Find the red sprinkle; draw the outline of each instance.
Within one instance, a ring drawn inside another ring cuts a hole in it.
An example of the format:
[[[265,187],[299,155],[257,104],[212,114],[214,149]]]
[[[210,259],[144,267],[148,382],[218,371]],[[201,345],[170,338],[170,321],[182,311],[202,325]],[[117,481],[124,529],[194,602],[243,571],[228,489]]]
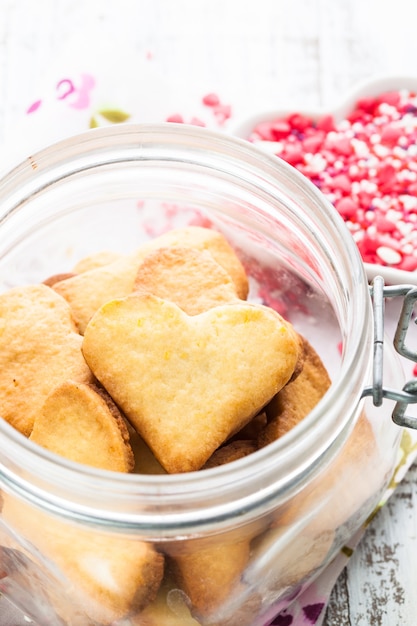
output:
[[[416,256],[409,255],[404,257],[398,267],[403,270],[408,271],[413,271],[417,270],[417,256]]]
[[[323,137],[319,134],[308,136],[302,141],[303,148],[305,152],[316,153],[320,148],[323,142]]]
[[[402,131],[401,127],[392,124],[382,129],[381,134],[381,143],[386,145],[393,146],[397,144],[398,140],[401,136],[403,131]]]
[[[206,126],[205,122],[199,118],[195,117],[192,117],[190,121],[191,126],[192,125],[204,127]]]
[[[288,144],[283,152],[282,156],[286,161],[292,165],[296,165],[302,162],[304,153],[301,145]]]
[[[417,94],[406,89],[384,92],[374,97],[361,98],[344,120],[336,121],[332,115],[325,115],[316,120],[296,111],[284,117],[260,122],[247,137],[251,141],[279,142],[278,155],[296,168],[318,186],[334,205],[345,221],[355,240],[365,262],[387,265],[410,271],[417,270]]]
[[[232,110],[230,105],[219,104],[217,105],[213,105],[213,112],[217,119],[220,124],[224,123],[225,121],[231,117],[231,114]]]
[[[335,176],[332,178],[331,185],[335,190],[340,190],[344,194],[350,193],[352,184],[348,176],[344,173]]]
[[[309,118],[299,113],[295,113],[288,116],[288,121],[291,127],[299,131],[303,131],[312,125],[312,120]]]
[[[380,102],[384,102],[397,108],[399,104],[401,99],[400,94],[398,91],[389,91],[391,92],[387,92],[380,94],[379,99]]]
[[[215,93],[210,93],[205,95],[202,99],[203,104],[207,106],[213,107],[218,105],[220,104],[220,100],[219,96]]]
[[[184,123],[184,120],[181,114],[171,114],[166,120],[167,122],[176,123]]]
[[[291,125],[287,121],[283,120],[278,120],[270,125],[269,131],[273,140],[278,141],[281,139],[288,137],[291,131]]]
[[[343,218],[348,219],[352,219],[356,216],[358,211],[358,207],[356,203],[350,198],[346,197],[336,202],[336,207],[339,212]]]
[[[327,133],[331,131],[335,131],[336,127],[334,119],[332,115],[325,115],[317,121],[316,127],[321,130],[325,131]]]
[[[382,215],[377,215],[374,221],[374,222],[378,232],[385,233],[393,233],[396,231],[397,227],[395,223]]]

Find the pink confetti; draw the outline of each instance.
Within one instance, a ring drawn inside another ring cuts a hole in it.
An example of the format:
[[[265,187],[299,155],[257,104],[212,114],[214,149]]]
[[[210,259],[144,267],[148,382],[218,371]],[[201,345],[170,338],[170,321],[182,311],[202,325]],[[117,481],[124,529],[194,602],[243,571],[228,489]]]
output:
[[[197,117],[192,117],[190,121],[190,124],[197,126],[204,127],[206,126],[206,123],[204,121]]]
[[[26,112],[28,114],[35,112],[41,105],[42,104],[42,100],[38,100],[36,101],[30,105]]]
[[[417,270],[417,95],[409,90],[389,91],[375,97],[360,98],[347,118],[338,122],[329,113],[316,120],[296,111],[284,117],[263,121],[256,125],[248,136],[249,140],[258,143],[265,141],[276,142],[276,154],[295,167],[318,187],[334,205],[346,223],[354,238],[365,262],[386,265],[411,271]]]
[[[204,105],[212,107],[216,106],[220,104],[220,100],[219,96],[215,93],[210,93],[203,96],[202,101]]]
[[[175,123],[184,123],[184,120],[182,115],[177,113],[175,113],[166,118],[167,123],[168,122]]]

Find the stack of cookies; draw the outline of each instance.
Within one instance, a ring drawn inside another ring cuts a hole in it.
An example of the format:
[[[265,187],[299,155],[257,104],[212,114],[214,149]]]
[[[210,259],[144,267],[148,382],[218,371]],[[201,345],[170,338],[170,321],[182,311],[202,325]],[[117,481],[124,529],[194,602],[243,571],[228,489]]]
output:
[[[274,309],[248,301],[249,280],[237,255],[222,234],[209,228],[188,227],[170,231],[125,256],[104,251],[83,259],[66,274],[50,276],[41,284],[16,287],[0,296],[0,416],[35,444],[77,463],[117,472],[173,474],[208,470],[252,453],[285,434],[310,412],[331,385],[328,373],[313,347]],[[164,553],[149,543],[104,536],[49,518],[44,512],[29,510],[29,506],[4,493],[2,515],[5,522],[53,562],[69,583],[70,592],[93,623],[108,624],[129,614],[132,624],[198,624],[186,608],[180,622],[170,620],[165,596],[174,588],[185,594],[193,616],[205,623],[222,624],[221,619],[209,620],[230,596],[232,589],[243,584],[241,576],[250,559],[252,535],[236,537],[219,545],[214,544]],[[245,614],[258,610],[258,598],[248,595]]]

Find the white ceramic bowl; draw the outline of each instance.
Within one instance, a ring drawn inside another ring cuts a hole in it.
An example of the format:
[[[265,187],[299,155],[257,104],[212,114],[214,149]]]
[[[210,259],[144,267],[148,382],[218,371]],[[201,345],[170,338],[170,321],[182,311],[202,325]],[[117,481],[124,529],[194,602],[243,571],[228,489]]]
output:
[[[279,118],[284,118],[291,113],[297,112],[316,120],[326,114],[331,114],[336,122],[343,120],[354,108],[356,101],[364,97],[372,97],[387,91],[406,89],[417,92],[417,76],[401,75],[383,76],[359,83],[340,100],[332,106],[324,108],[306,109],[296,103],[291,106],[257,112],[252,115],[237,121],[230,128],[230,132],[237,137],[247,139],[255,127],[263,121],[268,121]],[[370,281],[377,275],[382,275],[387,284],[417,284],[417,271],[410,272],[387,266],[365,263],[365,268]],[[258,146],[262,148],[262,142],[258,142]]]

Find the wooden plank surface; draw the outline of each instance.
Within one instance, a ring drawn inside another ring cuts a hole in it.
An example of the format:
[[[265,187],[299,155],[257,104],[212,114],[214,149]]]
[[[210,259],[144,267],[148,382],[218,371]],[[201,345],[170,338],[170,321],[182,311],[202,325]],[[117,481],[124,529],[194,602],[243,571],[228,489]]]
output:
[[[143,103],[155,97],[164,98],[166,94],[151,94],[135,70],[136,60],[151,55],[157,70],[172,87],[173,104],[214,90],[232,105],[236,116],[293,103],[294,107],[329,106],[360,80],[383,74],[417,74],[417,38],[415,34],[417,3],[413,0],[261,0],[252,3],[239,0],[101,0],[0,0],[0,156],[5,159],[6,142],[10,142],[29,103],[40,95],[51,66],[78,54],[77,43],[88,44],[91,55],[111,46],[116,59],[121,58],[128,67],[132,85],[137,81]],[[325,622],[325,626],[415,626],[417,619],[417,520],[417,467],[413,467],[397,492],[375,519],[334,589]]]

